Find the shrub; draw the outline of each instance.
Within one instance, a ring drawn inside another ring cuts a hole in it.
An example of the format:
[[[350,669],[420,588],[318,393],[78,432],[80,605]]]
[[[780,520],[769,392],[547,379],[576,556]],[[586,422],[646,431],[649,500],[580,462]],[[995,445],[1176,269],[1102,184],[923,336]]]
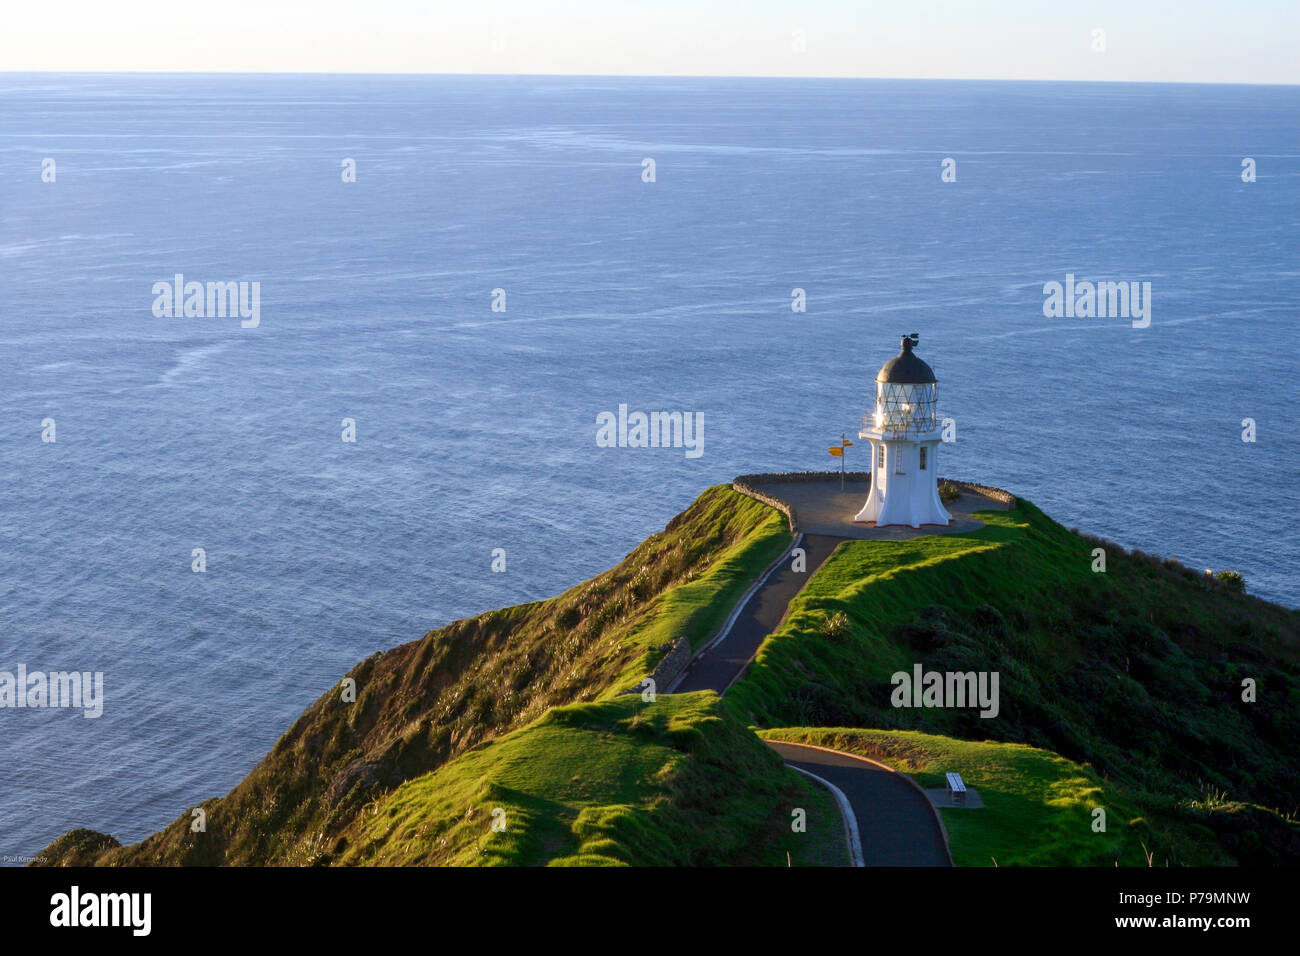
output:
[[[961,496],[961,488],[953,482],[948,480],[940,480],[938,483],[938,489],[940,497],[942,503],[946,504],[955,500]]]
[[[851,623],[845,612],[837,611],[823,622],[820,629],[822,633],[827,639],[837,643],[844,643],[851,634]]]
[[[1245,593],[1245,581],[1244,577],[1240,572],[1233,570],[1221,570],[1214,575],[1215,579],[1226,586],[1230,590],[1236,593]]]

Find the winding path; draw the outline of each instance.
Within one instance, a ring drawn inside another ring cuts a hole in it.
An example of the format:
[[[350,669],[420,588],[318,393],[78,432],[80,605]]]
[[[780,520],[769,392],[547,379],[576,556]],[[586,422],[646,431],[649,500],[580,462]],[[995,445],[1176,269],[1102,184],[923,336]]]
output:
[[[946,836],[936,810],[915,782],[883,765],[856,755],[813,746],[769,740],[764,742],[793,767],[839,789],[847,799],[850,819],[845,819],[849,832],[858,834],[862,855],[854,855],[855,866],[952,866]],[[846,538],[837,536],[799,533],[786,553],[770,566],[742,598],[717,637],[702,648],[668,689],[668,693],[711,690],[721,695],[742,676],[766,637],[780,626],[793,599],[822,564]],[[807,561],[804,571],[793,571],[793,550],[803,547]]]

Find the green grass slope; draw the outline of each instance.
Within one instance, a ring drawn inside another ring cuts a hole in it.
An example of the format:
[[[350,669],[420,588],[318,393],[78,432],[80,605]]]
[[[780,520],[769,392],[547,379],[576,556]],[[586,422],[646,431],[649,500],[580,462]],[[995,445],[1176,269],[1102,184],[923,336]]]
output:
[[[496,740],[388,793],[359,816],[357,824],[330,849],[340,863],[376,865],[786,865],[785,847],[775,836],[793,807],[807,802],[805,788],[771,751],[726,711],[714,693],[661,696],[652,704],[635,695],[553,709],[535,723]],[[838,812],[817,802],[821,809],[809,815],[822,836],[840,831]]]
[[[901,542],[853,541],[840,547],[793,602],[785,624],[765,642],[748,673],[725,698],[740,718],[761,726],[829,726],[913,729],[960,739],[1024,743],[1090,766],[1101,780],[1114,780],[1166,831],[1182,835],[1169,850],[1209,863],[1225,852],[1238,863],[1300,859],[1293,818],[1300,789],[1300,637],[1300,613],[1247,596],[1196,572],[1108,544],[1106,573],[1092,572],[1094,541],[1064,529],[1023,499],[1015,511],[982,513],[988,527],[967,534],[931,536]],[[920,663],[929,671],[998,671],[1001,709],[997,718],[981,719],[975,710],[892,707],[890,675]],[[1242,701],[1242,679],[1254,679],[1259,699]]]
[[[422,776],[491,739],[534,722],[552,707],[610,697],[636,685],[664,654],[670,639],[686,635],[695,646],[709,637],[756,575],[787,547],[791,536],[780,513],[725,486],[714,486],[614,568],[551,599],[494,611],[432,631],[420,640],[368,657],[349,672],[357,687],[355,702],[344,702],[340,688],[329,689],[311,705],[248,776],[226,796],[205,801],[207,832],[193,833],[188,811],[154,836],[127,848],[94,831],[76,830],[58,839],[43,854],[54,864],[306,864],[322,858],[322,850],[349,829],[363,808],[410,779]]]

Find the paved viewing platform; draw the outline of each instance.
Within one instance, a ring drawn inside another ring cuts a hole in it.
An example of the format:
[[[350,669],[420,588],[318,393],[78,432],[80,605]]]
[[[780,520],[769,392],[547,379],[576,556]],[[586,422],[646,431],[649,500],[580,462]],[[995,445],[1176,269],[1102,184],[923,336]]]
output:
[[[962,490],[961,496],[944,506],[954,519],[948,526],[924,525],[918,529],[894,525],[878,528],[873,525],[853,522],[853,517],[861,510],[870,490],[870,479],[859,473],[845,480],[841,491],[839,473],[826,472],[823,478],[820,474],[781,476],[746,476],[736,481],[744,487],[787,506],[794,513],[795,530],[807,534],[857,539],[904,540],[924,535],[967,532],[984,526],[984,522],[973,516],[974,512],[989,510],[1011,510],[1014,499],[1005,493],[962,482],[955,482]]]

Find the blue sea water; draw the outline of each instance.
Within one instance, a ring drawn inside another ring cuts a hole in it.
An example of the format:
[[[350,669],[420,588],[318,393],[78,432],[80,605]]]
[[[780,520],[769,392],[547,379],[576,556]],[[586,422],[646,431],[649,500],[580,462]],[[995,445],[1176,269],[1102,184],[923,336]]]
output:
[[[0,669],[104,671],[105,714],[0,709],[0,855],[31,855],[69,827],[88,826],[132,842],[238,782],[302,710],[360,658],[477,611],[549,596],[615,563],[710,485],[745,472],[834,467],[825,449],[868,410],[874,372],[914,330],[959,438],[942,449],[941,472],[1009,488],[1066,524],[1201,567],[1241,569],[1254,594],[1300,605],[1295,497],[1300,461],[1296,287],[1300,278],[1300,91],[1292,87],[709,79],[0,75]],[[153,284],[179,273],[194,281],[260,281],[261,325],[245,330],[236,318],[155,318]],[[1066,278],[1152,282],[1150,327],[1119,318],[1045,318],[1043,285]],[[619,407],[702,413],[704,450],[597,448],[596,415]],[[491,572],[492,549],[506,549],[507,572]],[[957,160],[956,182],[940,181],[943,158]],[[1256,160],[1258,181],[1241,181],[1242,158]],[[342,159],[356,160],[356,183],[341,182]],[[807,312],[791,311],[792,289],[806,290]],[[357,442],[341,441],[342,419],[356,420]],[[1240,440],[1246,417],[1257,421],[1257,442]],[[208,570],[191,572],[192,549],[202,547]],[[43,419],[55,419],[57,441],[42,442]],[[43,159],[55,159],[55,182],[41,182]],[[643,158],[655,159],[655,182],[642,182]]]

